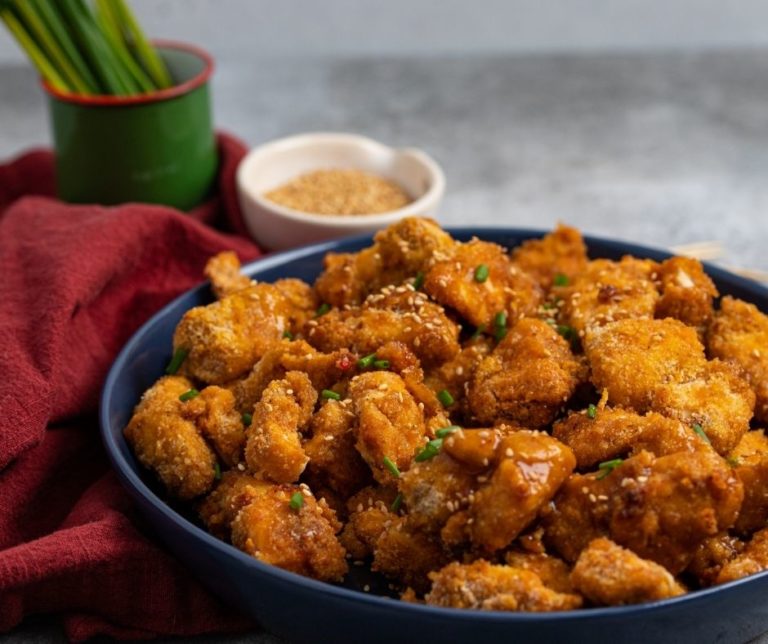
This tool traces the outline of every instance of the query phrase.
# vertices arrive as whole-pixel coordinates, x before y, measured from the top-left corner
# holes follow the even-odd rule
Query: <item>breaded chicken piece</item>
[[[513,263],[535,278],[543,289],[548,290],[552,287],[556,275],[562,276],[569,282],[588,267],[587,250],[581,234],[577,229],[560,224],[556,228],[542,238],[527,240],[512,250],[511,257]]]
[[[355,369],[356,357],[348,349],[342,349],[329,353],[322,353],[303,340],[288,341],[284,339],[271,347],[254,366],[247,376],[228,385],[235,395],[238,410],[250,412],[270,382],[283,378],[288,371],[301,371],[307,374],[317,392],[330,388],[337,382],[352,375]]]
[[[503,248],[495,244],[474,239],[467,243],[457,245],[452,255],[444,260],[436,262],[426,274],[424,289],[435,301],[458,312],[463,319],[478,327],[482,325],[488,329],[492,328],[495,316],[503,311],[512,320],[534,315],[543,298],[543,293],[535,279],[513,264]],[[478,280],[476,273],[480,266],[487,268],[487,277],[483,280]]]
[[[683,451],[694,451],[707,446],[690,426],[653,412],[642,416],[630,410],[607,408],[596,409],[592,419],[586,411],[570,413],[567,418],[554,424],[552,428],[552,435],[573,450],[579,469],[589,468],[603,461],[635,454],[645,450],[658,456]]]
[[[701,337],[713,318],[713,299],[719,294],[712,280],[706,274],[699,260],[683,257],[673,257],[662,262],[658,271],[661,295],[656,305],[656,317],[661,318],[671,317],[697,329]]]
[[[442,451],[461,463],[467,469],[475,474],[482,473],[490,467],[495,467],[502,456],[499,449],[502,438],[507,433],[498,428],[476,428],[470,429],[464,428],[451,434],[443,440]]]
[[[248,497],[243,497],[243,493],[247,487],[253,488],[252,493],[270,488],[272,484],[258,479],[252,475],[236,470],[231,470],[223,473],[221,479],[211,493],[206,496],[198,506],[198,515],[210,533],[223,540],[231,540],[231,524],[241,508],[243,503]]]
[[[440,422],[445,418],[444,409],[433,390],[424,383],[424,372],[417,356],[403,342],[390,342],[380,347],[376,352],[376,359],[388,361],[389,365],[388,369],[402,378],[407,388],[418,404],[423,405],[424,412],[428,422],[435,417],[440,417]],[[451,423],[446,422],[439,427],[443,427]]]
[[[727,296],[722,298],[719,309],[707,335],[707,348],[710,355],[735,365],[741,369],[756,395],[755,416],[759,422],[768,422],[768,316],[758,310],[756,306],[731,297]]]
[[[655,391],[660,384],[682,382],[695,378],[705,366],[704,348],[698,338],[695,330],[674,319],[655,320],[649,319],[625,319],[593,330],[585,336],[584,348],[591,368],[591,381],[599,391],[608,390],[611,404],[631,408],[641,414],[652,409]]]
[[[359,374],[350,382],[349,391],[353,410],[357,418],[356,447],[371,469],[376,480],[384,485],[394,483],[392,471],[385,465],[384,458],[388,459],[402,471],[406,471],[418,449],[424,444],[425,429],[424,416],[398,374],[382,371]]]
[[[489,552],[493,552],[509,545],[535,518],[540,509],[550,501],[575,467],[575,459],[570,449],[545,433],[524,431],[515,432],[503,437],[498,446],[499,462],[488,482],[473,495],[469,508],[469,533],[471,542]]]
[[[747,534],[766,526],[768,522],[768,439],[762,429],[745,433],[738,444],[728,455],[728,462],[734,467],[735,473],[744,486],[744,498],[735,528],[739,534]]]
[[[710,586],[714,584],[723,566],[738,556],[744,549],[744,543],[738,538],[727,533],[721,533],[702,542],[696,550],[692,559],[686,570],[689,574],[693,575],[702,586]]]
[[[140,462],[155,473],[172,495],[181,499],[192,499],[208,492],[214,483],[216,460],[214,454],[192,421],[184,418],[182,410],[185,403],[178,397],[192,389],[192,383],[182,376],[164,376],[145,392],[124,432],[125,437]]]
[[[532,571],[501,565],[494,565],[482,559],[469,564],[451,563],[435,573],[430,574],[432,585],[431,591],[424,597],[427,604],[451,608],[490,610],[536,612],[569,610],[579,608],[582,603],[581,597],[574,594],[559,593],[545,586],[537,575]]]
[[[572,476],[560,489],[548,514],[544,517],[545,535],[548,544],[568,561],[575,561],[582,550],[595,538],[606,537],[644,557],[662,565],[673,574],[681,572],[689,564],[695,549],[706,539],[734,526],[743,497],[743,488],[726,462],[711,450],[691,452],[681,452],[656,458],[648,452],[641,452],[607,473]]]
[[[333,511],[322,501],[316,501],[308,488],[286,485],[272,485],[256,490],[248,486],[242,494],[247,497],[232,523],[232,542],[236,547],[262,561],[296,573],[326,581],[340,581],[347,572],[346,553],[336,537],[341,525],[337,520]],[[291,500],[300,494],[302,499],[300,506]]]
[[[571,573],[571,580],[575,589],[592,603],[596,605],[611,606],[641,603],[669,598],[683,594],[685,590],[664,567],[645,559],[605,538],[592,540],[581,553]]]
[[[768,569],[768,528],[764,528],[754,534],[742,553],[722,566],[716,580],[717,584],[729,582]]]
[[[201,434],[215,450],[222,462],[228,467],[234,467],[243,460],[243,452],[245,444],[245,430],[241,415],[235,407],[235,398],[231,391],[217,386],[209,386],[202,390],[199,396],[193,398],[181,407],[181,413],[183,417],[193,421]]]
[[[410,283],[436,259],[450,256],[455,245],[454,240],[431,219],[421,218],[406,218],[375,235],[373,246],[354,254],[344,254],[328,253],[324,260],[324,271],[315,282],[315,288],[322,301],[339,308],[348,305],[359,305],[370,294],[378,291],[385,286]]]
[[[252,280],[240,272],[241,265],[236,253],[232,251],[222,251],[208,260],[204,270],[204,276],[210,280],[212,289],[217,299],[221,299],[226,296],[246,288],[252,284]]]
[[[562,314],[562,321],[573,329],[581,336],[590,329],[602,326],[614,321],[628,319],[648,319],[653,317],[659,295],[654,282],[658,266],[655,262],[626,256],[618,262],[605,259],[593,260],[566,285],[554,287],[551,292],[563,299]]]
[[[333,310],[315,320],[310,321],[307,326],[307,341],[318,349],[327,352],[347,348],[363,356],[373,353],[389,342],[403,342],[425,366],[441,363],[455,356],[461,350],[458,342],[459,326],[449,319],[441,307],[429,301],[423,293],[415,292],[411,285],[385,289],[381,292],[371,295],[359,309]]]
[[[307,464],[308,458],[301,445],[300,433],[309,423],[318,396],[305,372],[291,371],[286,374],[285,379],[273,381],[265,390],[259,402],[255,405],[252,417],[252,422],[246,433],[246,441],[245,456],[247,465],[253,473],[279,483],[288,483],[297,481]]]
[[[327,400],[313,417],[310,424],[311,438],[304,443],[303,448],[306,455],[309,459],[307,470],[313,480],[320,480],[332,490],[346,499],[359,490],[370,481],[370,470],[355,447],[356,438],[355,431],[355,416],[349,406],[334,400]]]
[[[340,541],[354,559],[361,560],[372,555],[375,543],[385,530],[385,526],[395,515],[392,506],[396,497],[395,487],[369,486],[361,490],[350,498],[347,502],[347,509],[349,513],[349,518],[340,536]]]
[[[512,567],[530,571],[538,575],[544,585],[557,592],[571,594],[575,593],[570,577],[570,568],[566,562],[554,556],[544,553],[523,552],[514,550],[507,552],[504,556],[505,563]]]
[[[490,423],[503,419],[518,422],[526,426],[537,428],[550,424],[574,392],[583,375],[580,363],[575,359],[567,342],[551,326],[540,320],[528,318],[521,320],[514,325],[490,356],[486,357],[477,368],[468,391],[469,405],[475,417],[481,423]]]
[[[223,384],[245,374],[264,353],[281,338],[284,331],[293,331],[292,322],[303,318],[307,313],[299,308],[284,293],[280,284],[255,283],[247,288],[233,293],[209,305],[192,308],[184,314],[175,331],[173,341],[174,351],[185,349],[189,352],[179,372],[191,376],[208,384]]]

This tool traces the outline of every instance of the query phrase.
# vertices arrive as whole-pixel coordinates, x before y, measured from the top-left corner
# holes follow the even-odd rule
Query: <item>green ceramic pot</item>
[[[211,191],[218,165],[215,137],[213,133],[208,82],[213,69],[212,58],[201,50],[182,44],[160,42],[155,45],[166,63],[175,82],[174,87],[150,94],[132,97],[98,96],[85,97],[60,92],[44,84],[49,100],[56,155],[57,186],[59,198],[69,202],[111,204],[130,202],[147,202],[167,205],[186,210],[201,202]]]

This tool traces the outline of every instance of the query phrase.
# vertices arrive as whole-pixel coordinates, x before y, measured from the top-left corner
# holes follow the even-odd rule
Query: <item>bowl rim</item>
[[[99,431],[109,459],[116,473],[136,503],[137,496],[177,527],[223,556],[234,559],[247,568],[251,568],[280,582],[300,585],[309,590],[332,595],[339,600],[366,604],[373,608],[402,610],[415,616],[427,616],[441,619],[495,622],[579,621],[604,617],[619,618],[675,609],[682,605],[703,600],[713,594],[754,582],[768,576],[767,570],[723,584],[695,590],[675,597],[632,605],[582,608],[569,611],[529,612],[488,611],[451,608],[412,603],[351,589],[303,576],[260,561],[212,535],[176,511],[148,487],[121,453],[115,437],[110,430],[109,407],[116,380],[136,345],[140,344],[152,328],[184,299],[207,290],[211,282],[204,281],[176,297],[146,321],[131,337],[121,350],[110,368],[101,393],[99,411]],[[247,274],[272,269],[310,255],[336,250],[339,245],[349,246],[372,240],[372,235],[366,234],[316,243],[263,257],[244,265],[241,270]],[[599,236],[583,235],[587,248],[594,243],[632,255],[662,259],[674,256],[670,250]],[[548,229],[506,227],[444,227],[445,231],[454,236],[463,236],[506,235],[527,238],[540,237],[552,231]],[[729,281],[735,286],[758,294],[768,299],[768,286],[713,265],[708,262],[702,262],[707,274],[713,278]],[[196,573],[181,562],[190,573]]]
[[[318,131],[298,134],[280,138],[262,144],[250,150],[238,165],[236,176],[237,189],[240,194],[252,200],[257,206],[278,216],[295,222],[320,227],[359,229],[361,225],[369,226],[384,225],[405,217],[421,213],[439,200],[444,193],[446,182],[444,172],[436,160],[423,150],[413,147],[395,148],[363,135],[347,132]],[[391,154],[407,154],[418,161],[427,171],[430,177],[430,185],[426,192],[403,207],[385,212],[350,215],[337,215],[309,213],[291,208],[266,199],[248,184],[245,175],[249,166],[261,157],[287,150],[315,144],[327,144],[334,142],[340,142]]]

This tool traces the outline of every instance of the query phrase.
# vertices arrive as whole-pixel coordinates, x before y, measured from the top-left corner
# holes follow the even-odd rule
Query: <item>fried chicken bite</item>
[[[701,543],[695,551],[692,560],[685,571],[692,576],[703,586],[710,586],[716,583],[717,578],[724,565],[738,556],[744,549],[744,543],[736,537],[724,532],[713,537],[708,538]]]
[[[144,393],[124,431],[126,439],[140,462],[155,473],[171,494],[181,499],[192,499],[208,492],[214,483],[216,460],[213,452],[199,432],[194,422],[184,417],[182,410],[186,402],[179,400],[180,396],[192,389],[192,383],[182,376],[164,376]]]
[[[399,375],[384,371],[376,371],[358,375],[350,381],[349,390],[353,410],[357,418],[356,447],[370,468],[375,479],[383,484],[393,483],[393,474],[384,462],[386,457],[402,471],[408,470],[415,453],[424,443],[425,429],[424,417]]]
[[[738,444],[728,455],[728,461],[734,468],[735,474],[744,486],[744,498],[735,529],[740,534],[748,534],[765,526],[768,522],[768,439],[762,429],[745,433]]]
[[[277,483],[288,483],[297,481],[307,464],[308,458],[302,447],[300,433],[309,423],[318,396],[307,375],[298,371],[291,371],[286,374],[284,379],[271,382],[264,391],[260,400],[255,406],[252,416],[252,422],[246,433],[245,459],[249,469],[258,476],[267,478]]]
[[[505,553],[504,558],[505,563],[514,568],[531,571],[537,575],[545,586],[559,593],[575,594],[574,588],[570,578],[570,568],[566,562],[554,556],[544,553],[535,553],[513,550]]]
[[[658,272],[661,295],[656,305],[655,317],[662,318],[671,317],[697,329],[701,338],[713,317],[713,299],[719,295],[713,282],[706,274],[700,261],[684,257],[674,257],[661,262]]]
[[[349,518],[340,536],[340,541],[352,557],[357,560],[361,560],[372,555],[377,540],[384,532],[386,526],[396,514],[392,509],[396,496],[395,489],[391,487],[377,486],[369,486],[361,490],[350,498],[347,502],[347,509],[349,513]]]
[[[551,326],[540,320],[527,318],[514,325],[492,353],[482,361],[475,371],[468,393],[469,404],[474,416],[481,423],[491,423],[502,419],[518,422],[529,427],[539,428],[550,424],[574,392],[583,375],[581,365],[574,357],[568,344]]]
[[[664,567],[645,559],[605,538],[592,540],[581,553],[571,573],[571,580],[575,589],[592,603],[596,605],[610,606],[632,604],[661,600],[683,594],[685,590]]]
[[[210,533],[219,538],[228,541],[231,537],[231,525],[238,512],[241,508],[244,500],[248,498],[243,496],[243,492],[249,487],[253,488],[252,493],[270,488],[272,484],[261,480],[250,474],[235,469],[223,472],[220,480],[215,487],[200,503],[197,508],[199,517]]]
[[[252,284],[252,280],[240,272],[241,265],[239,259],[234,251],[222,251],[208,260],[204,269],[204,275],[210,280],[212,289],[216,298],[219,299],[248,287]]]
[[[746,545],[743,552],[723,565],[717,577],[716,583],[721,584],[754,574],[768,569],[768,528],[764,528],[753,534],[752,538]]]
[[[586,269],[588,263],[587,250],[581,234],[577,229],[564,225],[558,224],[556,228],[542,238],[527,240],[512,250],[511,257],[513,264],[535,278],[541,287],[547,291],[551,288],[556,276],[562,276],[570,283],[578,274]]]
[[[306,486],[269,485],[258,489],[248,486],[240,495],[246,497],[236,502],[243,505],[232,522],[232,542],[236,547],[262,561],[299,574],[326,581],[340,581],[347,572],[346,553],[335,535],[341,527],[334,513],[322,500],[318,502]],[[301,503],[296,502],[297,495],[301,496]]]
[[[755,305],[727,296],[722,298],[719,309],[707,333],[707,348],[710,355],[736,366],[743,371],[756,396],[755,417],[759,422],[768,422],[768,316],[757,309]]]
[[[494,565],[482,559],[469,564],[453,562],[438,571],[429,575],[432,582],[431,591],[424,597],[427,604],[451,608],[536,612],[568,610],[580,607],[582,603],[581,597],[575,594],[560,593],[547,587],[534,572],[508,566]]]
[[[625,256],[618,262],[605,259],[593,260],[566,285],[553,288],[552,292],[563,300],[561,312],[563,322],[575,330],[581,338],[588,330],[619,320],[632,319],[648,319],[653,317],[659,296],[654,281],[658,267],[654,261]]]
[[[197,397],[193,398],[181,407],[181,416],[193,421],[201,434],[215,450],[218,456],[227,467],[233,467],[242,461],[245,442],[245,430],[241,415],[235,407],[235,398],[231,391],[217,386],[210,386],[203,389]]]
[[[534,315],[543,297],[543,292],[534,279],[512,263],[504,249],[496,244],[474,239],[467,243],[457,245],[450,257],[435,262],[426,274],[423,288],[435,301],[458,312],[462,318],[479,327],[491,328],[496,315],[503,311],[512,320]],[[487,274],[484,279],[479,279],[477,273],[483,266]]]

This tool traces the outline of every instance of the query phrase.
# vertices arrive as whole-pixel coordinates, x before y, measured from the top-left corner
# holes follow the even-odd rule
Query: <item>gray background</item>
[[[394,145],[416,145],[428,151],[445,167],[448,183],[441,218],[447,224],[550,226],[560,219],[594,233],[664,246],[702,240],[720,240],[727,252],[724,262],[768,271],[768,51],[768,2],[707,0],[480,0],[364,1],[131,0],[148,34],[193,42],[213,52],[218,64],[213,86],[215,122],[253,145],[281,136],[305,131],[330,130],[360,132]],[[7,35],[0,29],[0,161],[31,146],[49,143],[45,102],[32,71]],[[0,642],[48,641],[61,638],[51,619],[33,620]]]

